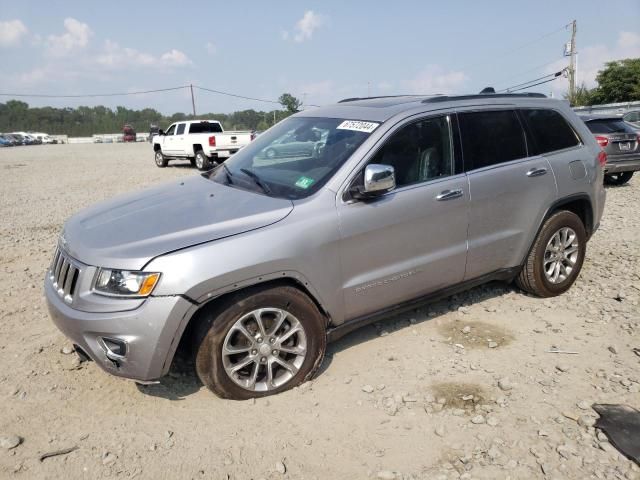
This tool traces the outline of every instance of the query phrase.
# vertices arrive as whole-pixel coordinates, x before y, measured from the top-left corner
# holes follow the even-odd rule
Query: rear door
[[[339,199],[337,205],[342,239],[340,246],[346,318],[351,319],[404,302],[462,281],[467,252],[468,201],[469,195],[466,177],[454,160],[459,153],[454,147],[450,117],[446,115],[415,120],[398,128],[389,135],[380,149],[371,156],[367,163],[391,165],[395,168],[397,188],[370,202]],[[362,182],[357,175],[353,182]]]
[[[174,139],[175,156],[184,156],[188,155],[188,138],[186,130],[187,124],[185,123],[177,123]]]
[[[527,139],[518,115],[514,109],[459,112],[458,116],[465,167],[468,175],[470,194],[469,225],[469,249],[465,279],[472,279],[498,270],[519,266],[530,246],[539,224],[547,209],[557,197],[555,180],[548,161],[542,156],[528,156]]]

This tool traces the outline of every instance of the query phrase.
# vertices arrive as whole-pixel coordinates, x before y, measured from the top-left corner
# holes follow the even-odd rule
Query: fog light
[[[127,352],[127,346],[126,342],[118,339],[103,337],[98,337],[98,341],[100,345],[104,350],[107,357],[112,360],[121,360],[126,356]]]

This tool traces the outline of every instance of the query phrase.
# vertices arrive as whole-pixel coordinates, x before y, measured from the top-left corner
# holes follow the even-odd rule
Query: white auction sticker
[[[370,122],[350,120],[344,120],[336,129],[341,129],[357,131],[361,132],[370,133],[374,131],[380,123],[374,122]]]

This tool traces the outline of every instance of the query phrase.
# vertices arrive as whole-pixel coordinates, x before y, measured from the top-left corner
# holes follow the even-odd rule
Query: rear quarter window
[[[559,112],[548,109],[523,109],[521,112],[527,123],[536,145],[538,154],[542,154],[573,147],[578,145],[582,142],[576,133],[566,120]]]
[[[514,110],[506,110],[504,111],[487,111],[462,113],[458,114],[462,140],[463,153],[466,171],[498,164],[526,157],[527,153],[524,131]]]

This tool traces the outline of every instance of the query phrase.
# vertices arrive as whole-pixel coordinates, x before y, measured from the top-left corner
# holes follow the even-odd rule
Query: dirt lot
[[[0,208],[0,478],[135,478],[278,479],[282,478],[479,479],[483,478],[640,479],[640,469],[620,455],[593,426],[592,403],[623,403],[640,409],[640,357],[631,350],[640,346],[640,179],[633,179],[628,186],[609,189],[603,224],[590,243],[584,268],[575,286],[564,296],[546,300],[529,297],[504,284],[492,284],[360,330],[331,345],[319,377],[300,388],[268,399],[244,402],[222,401],[201,386],[184,361],[159,385],[143,387],[108,375],[91,363],[78,363],[74,355],[61,353],[67,343],[48,318],[41,284],[63,221],[79,209],[113,195],[196,173],[189,167],[155,168],[148,144],[27,146],[0,150],[2,204]],[[76,446],[76,451],[39,461],[40,454]],[[21,444],[11,449],[11,434],[21,437]],[[553,347],[578,354],[547,353]]]

